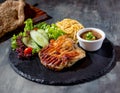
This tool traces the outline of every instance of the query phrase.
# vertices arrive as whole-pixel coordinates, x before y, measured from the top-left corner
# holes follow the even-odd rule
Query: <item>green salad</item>
[[[17,35],[13,35],[13,37],[11,39],[11,48],[18,53],[18,57],[21,58],[28,58],[37,53],[42,49],[40,48],[42,48],[49,44],[49,41],[52,39],[56,39],[60,36],[65,34],[61,29],[56,26],[56,24],[48,24],[45,22],[41,22],[37,24],[34,25],[32,19],[28,18],[30,19],[28,19],[23,23],[25,24],[24,31],[21,32]]]

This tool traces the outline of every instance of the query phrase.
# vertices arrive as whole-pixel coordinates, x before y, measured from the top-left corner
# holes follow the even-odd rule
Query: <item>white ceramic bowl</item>
[[[80,46],[84,49],[88,51],[95,51],[101,48],[103,42],[105,38],[105,34],[101,29],[95,28],[85,28],[81,29],[81,30],[77,32],[77,38]],[[97,40],[86,40],[80,37],[81,34],[85,32],[89,31],[92,30],[100,34],[101,36],[101,38]]]

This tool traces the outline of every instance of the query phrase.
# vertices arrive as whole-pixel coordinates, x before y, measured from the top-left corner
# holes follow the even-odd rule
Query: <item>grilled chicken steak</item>
[[[4,2],[5,3],[0,4],[0,37],[1,37],[6,33],[16,29],[18,27],[22,25],[24,21],[25,16],[24,13],[24,8],[25,4],[24,0],[18,0],[20,1],[12,0],[8,0]]]
[[[79,60],[85,57],[86,56],[85,51],[78,47],[72,39],[67,37],[68,36],[65,35],[61,36],[55,41],[51,43],[47,46],[42,49],[39,53],[40,54],[38,54],[42,64],[46,67],[53,70],[58,71],[63,70],[61,69],[69,67],[71,66],[77,62]]]

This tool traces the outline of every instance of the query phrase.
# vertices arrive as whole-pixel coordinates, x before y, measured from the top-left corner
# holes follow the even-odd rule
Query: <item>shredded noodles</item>
[[[65,19],[63,19],[63,20],[56,23],[57,26],[62,30],[70,37],[74,40],[77,41],[77,39],[76,35],[79,30],[84,28],[84,26],[76,20],[67,18]]]

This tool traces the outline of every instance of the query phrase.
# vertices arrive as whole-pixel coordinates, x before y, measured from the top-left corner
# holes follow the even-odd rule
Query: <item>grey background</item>
[[[120,1],[118,0],[27,0],[25,1],[32,5],[38,5],[35,7],[37,7],[43,10],[53,17],[52,19],[47,22],[55,22],[63,19],[64,18],[71,18],[75,19],[79,21],[86,27],[97,27],[105,31],[106,35],[107,38],[115,45],[116,53],[116,61],[117,61],[116,65],[110,72],[98,79],[84,84],[80,84],[72,86],[54,86],[39,84],[27,80],[15,73],[9,64],[9,57],[8,59],[10,44],[10,39],[0,42],[0,93],[120,93],[120,82],[119,84],[120,78],[120,35]],[[4,1],[5,0],[1,0],[0,2]]]

